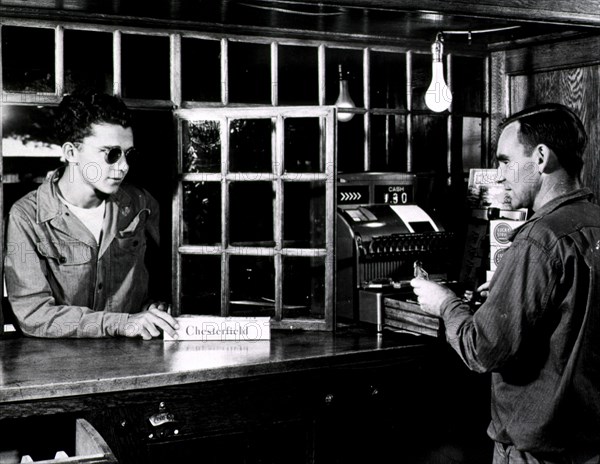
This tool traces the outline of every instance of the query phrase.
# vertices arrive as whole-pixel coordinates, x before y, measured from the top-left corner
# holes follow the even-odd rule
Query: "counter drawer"
[[[17,424],[11,424],[12,432],[5,434],[0,446],[0,463],[7,464],[26,462],[33,462],[37,464],[59,463],[80,464],[116,464],[117,460],[103,438],[98,432],[87,420],[79,418],[74,420],[74,440],[71,432],[64,429],[72,430],[73,421],[68,428],[58,424],[64,432],[57,435],[56,431],[52,431],[51,441],[43,438],[47,435],[49,425],[45,420],[39,421],[35,418],[29,418]],[[55,457],[49,460],[49,456],[63,450],[65,457]],[[28,456],[34,461],[20,461],[24,456]],[[17,436],[17,432],[21,438],[13,441],[11,437]]]

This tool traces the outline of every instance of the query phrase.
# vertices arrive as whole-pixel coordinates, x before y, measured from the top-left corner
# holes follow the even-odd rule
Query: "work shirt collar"
[[[537,210],[527,222],[521,226],[513,230],[509,235],[509,240],[512,241],[520,229],[526,224],[532,223],[542,218],[564,205],[568,203],[585,199],[589,200],[593,197],[593,193],[589,188],[585,187],[561,195],[544,204],[539,210]]]
[[[42,223],[50,221],[52,225],[69,235],[93,247],[97,246],[96,240],[88,229],[77,221],[65,221],[64,213],[69,209],[59,198],[58,181],[64,173],[64,167],[51,172],[37,191],[37,222]],[[103,237],[100,245],[99,256],[103,255],[118,232],[130,223],[135,213],[132,207],[132,198],[124,189],[120,188],[106,199],[106,206],[105,219],[103,227]]]
[[[45,180],[37,192],[37,222],[40,223],[46,222],[62,214],[66,207],[63,202],[59,200],[58,181],[64,173],[65,168],[63,167],[48,174]],[[132,199],[124,190],[120,189],[115,193],[110,195],[106,200],[107,204],[114,203],[120,208],[126,209],[131,203]]]

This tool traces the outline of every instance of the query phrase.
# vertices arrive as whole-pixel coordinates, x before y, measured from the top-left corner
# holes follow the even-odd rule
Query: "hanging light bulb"
[[[342,65],[339,65],[339,95],[334,105],[338,108],[355,108],[356,106],[351,97],[349,91],[348,81],[345,77],[343,72]],[[350,121],[354,117],[354,113],[344,113],[337,111],[337,117],[338,121],[343,122]]]
[[[432,46],[432,78],[431,83],[425,94],[425,102],[428,108],[435,112],[441,112],[449,108],[452,101],[452,94],[444,79],[443,64],[443,51],[442,34],[438,33],[435,41]]]

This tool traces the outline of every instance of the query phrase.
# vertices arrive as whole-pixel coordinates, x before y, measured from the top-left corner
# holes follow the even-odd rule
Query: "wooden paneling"
[[[573,109],[582,119],[589,137],[588,145],[584,155],[584,167],[582,175],[583,183],[592,189],[597,201],[600,196],[600,159],[599,155],[600,141],[599,113],[600,109],[600,65],[593,65],[568,69],[523,75],[518,75],[510,77],[510,86],[511,114],[534,104],[553,102],[561,103]]]
[[[303,0],[304,3],[316,3],[330,5],[342,3],[346,5],[376,8],[383,8],[428,11],[449,13],[487,16],[488,17],[546,21],[558,21],[571,24],[575,23],[595,25],[600,25],[600,0],[546,0],[542,2],[538,0],[489,0],[474,2],[470,0],[441,1],[437,0],[404,0],[400,2],[396,0],[345,0],[341,2],[337,0]]]
[[[487,31],[519,25],[519,28],[474,35],[475,40],[467,41],[466,34],[448,35],[446,44],[449,50],[465,52],[482,51],[490,44],[504,44],[522,40],[535,41],[548,35],[581,30],[581,25],[600,27],[600,0],[575,2],[568,0],[537,2],[532,0],[488,1],[483,2],[427,0],[340,0],[241,1],[224,0],[198,1],[170,0],[151,2],[135,2],[124,0],[105,2],[86,0],[76,2],[76,7],[67,3],[48,0],[6,0],[1,2],[0,15],[3,19],[13,17],[46,20],[59,18],[67,22],[92,22],[102,25],[118,24],[154,28],[196,30],[219,33],[304,38],[323,38],[349,43],[369,41],[372,45],[389,43],[414,49],[421,47],[427,50],[437,31]]]
[[[506,73],[511,75],[518,74],[527,74],[532,72],[536,72],[560,68],[570,68],[576,66],[582,66],[600,63],[600,54],[596,51],[600,50],[600,37],[588,37],[538,46],[534,46],[507,51],[505,60]]]
[[[499,127],[502,121],[507,115],[508,109],[507,80],[505,69],[505,52],[495,52],[491,54],[490,61],[490,127],[489,154],[488,165],[492,167],[498,139],[500,133]]]

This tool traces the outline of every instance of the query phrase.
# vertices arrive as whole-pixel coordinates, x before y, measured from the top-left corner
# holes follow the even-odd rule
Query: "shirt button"
[[[59,261],[61,264],[65,264],[67,261],[66,257],[62,256],[59,257]]]
[[[101,284],[100,282],[98,285],[98,290],[102,290],[103,286],[102,282]]]
[[[133,242],[133,246],[136,247],[138,246],[139,242],[138,240],[134,240]]]

